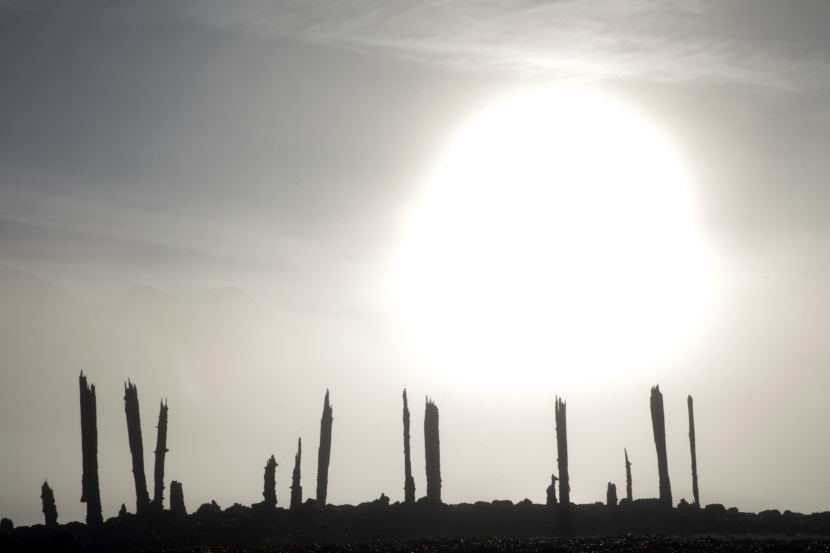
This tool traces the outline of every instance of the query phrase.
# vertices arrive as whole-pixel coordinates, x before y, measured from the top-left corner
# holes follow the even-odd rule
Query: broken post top
[[[44,482],[41,487],[41,497],[44,499],[49,498],[53,498],[53,490],[51,488],[48,483],[48,480],[44,480]],[[54,501],[53,499],[51,500]]]
[[[81,370],[79,378],[79,382],[80,388],[90,394],[94,397],[95,395],[95,384],[88,384],[87,378]]]
[[[659,385],[656,385],[651,388],[650,401],[650,406],[654,432],[656,442],[657,441],[664,442],[665,438],[664,406],[663,401],[663,396],[659,388]]]
[[[425,420],[428,419],[438,421],[439,412],[438,408],[435,402],[430,398],[426,396],[425,411]]]
[[[653,420],[655,424],[659,424],[661,434],[664,434],[664,417],[663,396],[659,388],[659,385],[656,385],[651,388],[650,400],[650,404]],[[655,425],[655,431],[657,428]]]
[[[439,410],[436,404],[433,400],[426,396],[425,413],[425,425],[429,420],[433,421],[436,425],[439,417]]]
[[[327,418],[331,419],[332,417],[333,411],[331,406],[329,397],[330,397],[329,391],[327,388],[324,400],[323,418]]]
[[[131,408],[138,409],[138,401],[137,388],[135,384],[129,379],[125,382],[124,387],[125,393],[124,397],[125,403],[125,408],[129,410]]]
[[[166,432],[166,428],[168,415],[168,408],[166,400],[160,402],[160,407],[159,411],[157,428]]]
[[[406,389],[404,389],[402,394],[403,400],[403,417],[405,428],[405,434],[409,435],[408,434],[408,429],[410,414]]]
[[[651,388],[651,395],[652,401],[655,401],[655,398],[658,398],[662,399],[662,394],[659,388],[659,385],[656,385]]]

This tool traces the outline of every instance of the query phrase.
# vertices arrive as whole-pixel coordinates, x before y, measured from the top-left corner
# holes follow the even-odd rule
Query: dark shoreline
[[[392,504],[380,500],[355,506],[328,506],[321,508],[312,500],[291,511],[259,504],[249,507],[236,504],[222,511],[216,504],[203,504],[196,512],[185,516],[166,511],[144,516],[128,514],[108,519],[97,529],[78,522],[49,527],[44,525],[24,526],[0,533],[0,551],[129,551],[210,550],[309,551],[513,551],[595,550],[622,551],[665,550],[687,551],[722,550],[732,551],[747,550],[737,545],[751,539],[753,550],[788,551],[814,550],[830,552],[830,511],[808,515],[774,511],[744,513],[718,505],[697,508],[686,505],[668,510],[657,500],[641,500],[612,507],[601,504],[572,505],[568,538],[558,522],[561,506],[550,507],[525,501],[514,504],[508,501],[451,505],[420,502],[414,505]]]

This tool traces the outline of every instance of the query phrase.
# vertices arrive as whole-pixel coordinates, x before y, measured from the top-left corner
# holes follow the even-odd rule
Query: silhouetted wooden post
[[[317,501],[321,506],[326,504],[328,473],[330,458],[332,423],[332,409],[329,402],[329,392],[327,389],[324,401],[323,413],[321,419],[320,442],[318,453],[318,464],[316,497]]]
[[[558,479],[553,473],[551,476],[551,484],[547,487],[546,492],[547,498],[546,505],[550,507],[556,505],[557,505],[556,482]]]
[[[97,526],[103,523],[101,508],[100,492],[98,474],[97,445],[97,415],[95,385],[87,385],[87,380],[81,371],[79,379],[82,447],[82,492],[81,501],[87,504],[86,522],[88,526]]]
[[[48,486],[48,481],[43,481],[41,497],[42,501],[42,508],[45,519],[46,526],[57,526],[57,513],[53,490]]]
[[[170,510],[175,513],[182,516],[186,516],[187,512],[186,511],[183,494],[183,488],[180,482],[173,480],[170,486]]]
[[[295,463],[292,476],[290,507],[291,510],[295,510],[301,508],[302,504],[301,469],[301,457],[302,453],[301,438],[298,438],[298,448],[295,457]]]
[[[567,506],[570,503],[569,498],[570,493],[568,467],[567,431],[566,416],[566,402],[557,397],[555,407],[555,412],[557,444],[559,480],[560,498],[562,504]]]
[[[555,414],[557,445],[557,460],[559,476],[560,501],[561,505],[560,510],[560,533],[566,535],[570,533],[570,494],[568,464],[567,433],[566,402],[560,398],[556,397],[555,404]]]
[[[690,394],[687,399],[689,422],[689,434],[691,458],[692,482],[694,502],[694,506],[700,507],[699,498],[698,481],[696,455],[695,428],[694,421],[693,399]]]
[[[157,510],[163,509],[164,469],[165,456],[168,451],[166,447],[167,430],[168,408],[166,402],[160,402],[157,430],[157,442],[155,451],[154,476],[154,496],[153,503]]]
[[[128,380],[125,384],[125,407],[129,444],[132,458],[132,462],[136,492],[136,512],[140,515],[145,514],[150,502],[145,477],[143,451],[143,446],[140,422],[139,405],[136,386]]]
[[[632,463],[629,460],[627,453],[627,449],[624,448],[625,457],[626,477],[626,496],[628,501],[633,502],[632,485],[631,467]]]
[[[407,394],[405,388],[403,391],[403,428],[405,472],[405,481],[404,485],[405,497],[405,503],[410,504],[414,503],[415,499],[415,487],[414,480],[411,469],[410,444],[410,413],[408,407]]]
[[[267,506],[272,508],[276,506],[277,502],[276,491],[275,470],[278,465],[273,455],[271,455],[266,464],[264,474],[264,482],[263,495],[264,499],[263,503]]]
[[[441,504],[440,446],[439,431],[439,412],[435,403],[427,397],[426,401],[424,423],[426,476],[427,482],[427,497],[430,501]]]
[[[665,421],[663,403],[663,397],[658,386],[653,386],[651,390],[650,404],[654,438],[656,448],[658,463],[659,488],[660,500],[666,507],[672,507],[672,497],[667,462],[665,427]]]
[[[607,487],[607,507],[617,507],[617,497],[616,486],[614,483],[608,482]]]

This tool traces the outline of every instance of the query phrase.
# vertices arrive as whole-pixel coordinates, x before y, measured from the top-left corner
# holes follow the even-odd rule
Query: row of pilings
[[[129,379],[125,384],[124,400],[129,443],[136,494],[136,514],[143,516],[163,510],[164,469],[167,433],[168,407],[166,401],[161,401],[158,418],[154,471],[154,492],[152,502],[148,494],[144,465],[143,441],[141,429],[138,395],[136,386]],[[81,501],[87,504],[86,522],[90,526],[97,526],[103,523],[100,495],[97,452],[97,414],[95,385],[89,384],[82,372],[79,377],[82,445],[82,490]],[[57,515],[53,492],[46,481],[42,488],[43,509],[47,525],[57,524]],[[185,513],[182,487],[179,482],[173,481],[171,485],[170,507],[173,512]]]
[[[165,401],[160,402],[155,455],[153,499],[149,496],[145,475],[138,393],[135,384],[128,380],[125,384],[125,411],[136,493],[136,515],[147,516],[163,511],[164,468],[167,434],[168,407]],[[82,451],[82,500],[87,506],[86,522],[90,527],[103,523],[98,475],[97,442],[97,421],[95,387],[82,373],[79,378]],[[571,526],[566,404],[562,398],[556,397],[554,407],[558,476],[553,474],[547,492],[547,505],[558,505],[559,527],[566,534]],[[424,417],[424,443],[427,492],[424,501],[441,504],[439,413],[436,403],[427,396]],[[650,405],[653,433],[657,457],[660,503],[666,507],[672,507],[672,497],[668,469],[663,398],[658,385],[651,388]],[[320,426],[320,442],[318,453],[316,503],[322,506],[326,504],[331,447],[333,412],[328,389],[325,395]],[[416,495],[410,455],[410,416],[407,393],[403,390],[404,494],[406,504],[414,504]],[[693,400],[689,395],[687,399],[694,507],[699,507],[699,502]],[[262,506],[273,508],[277,505],[275,472],[278,463],[272,454],[265,463]],[[303,505],[301,479],[302,441],[299,437],[292,476],[290,506],[293,511]],[[46,525],[56,525],[57,517],[54,495],[48,483],[44,482],[41,494]],[[181,482],[172,481],[170,488],[170,511],[186,514]],[[626,501],[633,502],[631,467],[627,449],[624,449],[626,477]],[[605,498],[609,507],[617,504],[616,485],[609,481]],[[559,489],[559,502],[556,493],[557,480]]]

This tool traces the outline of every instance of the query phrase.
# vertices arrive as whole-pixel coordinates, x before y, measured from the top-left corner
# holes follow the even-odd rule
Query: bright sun
[[[458,133],[428,181],[426,189],[411,212],[392,287],[396,301],[424,361],[433,369],[466,383],[499,388],[587,382],[624,375],[671,352],[692,328],[705,307],[711,285],[711,273],[690,204],[687,172],[657,131],[616,101],[593,92],[563,89],[543,89],[514,94],[483,111]]]

